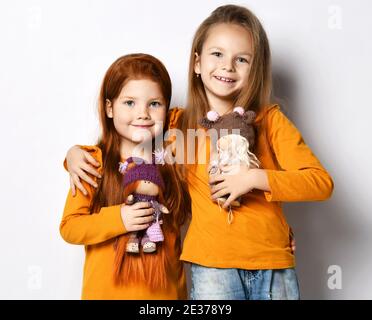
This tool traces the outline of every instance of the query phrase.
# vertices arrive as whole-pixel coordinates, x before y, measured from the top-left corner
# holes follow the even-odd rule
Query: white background
[[[151,53],[163,61],[171,74],[174,86],[173,105],[185,105],[188,58],[193,35],[197,27],[222,1],[142,1],[87,0],[75,1],[0,1],[0,73],[1,113],[0,122],[1,149],[0,292],[1,299],[80,299],[84,247],[66,244],[59,235],[59,225],[68,189],[68,176],[61,165],[66,152],[72,144],[94,144],[98,134],[96,99],[104,72],[115,59],[124,54],[135,52]],[[371,101],[372,47],[370,34],[372,27],[370,16],[372,5],[370,1],[284,0],[236,1],[252,9],[262,21],[271,42],[275,92],[287,114],[302,132],[306,141],[334,178],[335,190],[331,200],[319,203],[301,203],[285,205],[287,217],[295,232],[297,243],[297,268],[303,299],[372,299],[371,210],[371,141]],[[342,288],[332,290],[328,285],[330,265],[343,273],[337,283]]]

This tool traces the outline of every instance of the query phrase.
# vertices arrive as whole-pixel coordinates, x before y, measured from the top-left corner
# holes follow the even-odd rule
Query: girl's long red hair
[[[101,87],[98,104],[100,123],[102,132],[97,146],[102,150],[103,170],[103,176],[99,183],[91,205],[92,212],[98,212],[100,208],[124,203],[127,195],[135,190],[135,185],[128,186],[125,191],[122,184],[122,176],[118,170],[118,165],[121,160],[120,153],[120,139],[113,123],[113,119],[106,116],[105,104],[107,99],[114,103],[124,85],[130,80],[149,79],[158,83],[166,103],[168,112],[171,98],[171,82],[168,72],[162,63],[153,56],[145,54],[131,54],[119,58],[112,64],[106,73]],[[152,288],[160,288],[165,289],[168,281],[170,264],[167,258],[167,252],[176,250],[174,246],[168,240],[175,237],[179,240],[179,227],[185,222],[190,210],[190,197],[179,166],[166,164],[159,167],[165,183],[164,193],[160,195],[159,201],[169,209],[170,213],[163,216],[163,230],[165,239],[163,243],[158,245],[156,253],[131,255],[125,253],[125,249],[128,238],[127,234],[112,240],[115,244],[115,261],[113,261],[113,277],[116,284],[143,283]]]

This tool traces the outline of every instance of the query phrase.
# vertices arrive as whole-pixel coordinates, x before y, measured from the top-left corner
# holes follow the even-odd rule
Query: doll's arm
[[[170,212],[169,211],[164,205],[160,204],[159,203],[159,208],[162,213],[165,214],[169,214]]]
[[[129,194],[125,202],[127,205],[132,205],[134,202],[134,197],[131,193],[130,196]]]

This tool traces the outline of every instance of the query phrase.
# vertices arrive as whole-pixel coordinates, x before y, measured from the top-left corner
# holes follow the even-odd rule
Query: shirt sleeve
[[[318,160],[311,150],[306,144],[300,132],[288,118],[281,112],[279,108],[274,108],[268,112],[267,127],[267,135],[270,145],[280,169],[276,170],[265,169],[267,174],[271,192],[264,192],[267,201],[284,201],[288,202],[297,201],[319,201],[328,199],[331,195],[333,191],[333,182],[331,177]]]
[[[60,234],[65,241],[72,244],[91,245],[101,243],[127,232],[124,226],[121,216],[121,205],[110,206],[101,208],[98,212],[91,212],[90,207],[94,195],[95,189],[83,181],[84,186],[88,192],[88,196],[84,196],[82,192],[78,189],[75,197],[74,198],[69,190],[60,227]],[[102,166],[102,161],[99,156],[100,156],[99,149],[95,147],[96,152],[92,151],[91,153]]]

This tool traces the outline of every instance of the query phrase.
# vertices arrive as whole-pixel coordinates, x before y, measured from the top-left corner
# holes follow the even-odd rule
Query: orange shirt
[[[271,192],[265,192],[257,190],[243,196],[242,205],[238,208],[233,208],[233,223],[228,225],[227,218],[228,211],[220,209],[218,205],[211,200],[208,179],[207,168],[205,164],[197,164],[194,169],[188,170],[188,182],[192,203],[192,219],[183,244],[181,259],[190,262],[209,267],[224,268],[261,269],[277,269],[295,267],[294,256],[291,251],[290,244],[290,229],[283,214],[281,205],[282,201],[311,201],[324,200],[330,197],[333,189],[333,182],[330,176],[305,143],[300,133],[287,117],[280,110],[279,105],[273,105],[265,108],[256,118],[256,124],[258,129],[255,152],[267,174]],[[170,111],[170,126],[175,128],[183,110],[175,108]],[[263,130],[261,124],[265,124]]]
[[[84,186],[88,192],[88,196],[84,196],[78,189],[76,196],[72,198],[71,191],[68,194],[63,215],[62,221],[60,225],[60,232],[64,240],[72,244],[84,245],[86,255],[84,269],[82,295],[82,299],[187,299],[186,280],[182,263],[179,259],[180,253],[180,234],[169,234],[171,243],[173,243],[174,251],[169,253],[169,260],[171,263],[173,273],[168,275],[169,282],[166,290],[151,291],[146,285],[127,285],[119,286],[114,284],[112,275],[115,253],[113,246],[116,237],[126,232],[121,216],[120,209],[120,205],[101,208],[98,213],[91,213],[89,209],[94,193],[94,188],[83,181]],[[102,157],[101,150],[97,147],[85,147],[91,154],[101,165],[98,171],[102,173]]]

